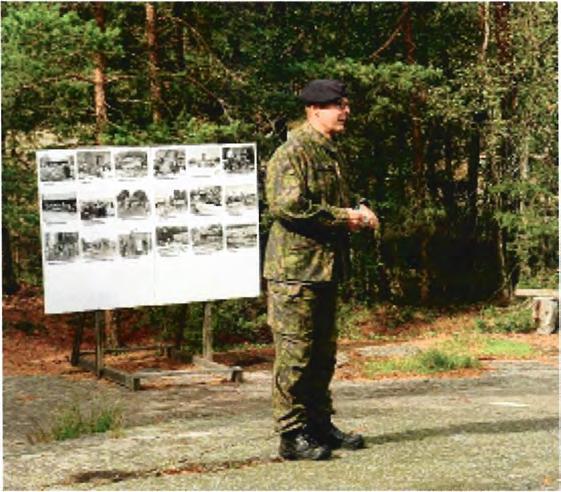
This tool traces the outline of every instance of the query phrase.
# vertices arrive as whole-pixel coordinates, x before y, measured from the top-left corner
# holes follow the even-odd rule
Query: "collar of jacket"
[[[335,144],[332,139],[327,138],[320,132],[313,127],[309,122],[305,122],[302,126],[302,131],[308,135],[312,141],[324,147],[329,151],[335,153],[337,149]]]

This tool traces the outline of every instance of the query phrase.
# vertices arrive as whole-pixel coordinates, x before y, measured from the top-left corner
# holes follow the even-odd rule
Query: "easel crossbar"
[[[147,370],[131,373],[104,365],[104,353],[119,353],[157,349],[162,350],[169,356],[173,347],[166,345],[161,345],[108,349],[104,348],[104,327],[101,322],[101,311],[95,311],[95,326],[96,350],[81,351],[80,347],[84,328],[84,323],[77,327],[70,360],[71,364],[95,373],[98,378],[105,378],[121,384],[134,391],[139,390],[141,379],[164,377],[175,377],[191,375],[222,374],[230,374],[230,382],[242,382],[243,374],[243,369],[238,366],[228,367],[203,357],[193,357],[193,361],[196,365],[203,366],[203,369],[187,370],[169,370],[165,371],[155,370]],[[94,360],[82,356],[87,355],[94,355]],[[212,357],[212,352],[206,355]]]

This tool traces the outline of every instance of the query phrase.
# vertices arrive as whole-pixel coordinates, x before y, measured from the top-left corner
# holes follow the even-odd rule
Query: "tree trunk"
[[[414,88],[410,103],[411,126],[412,134],[413,158],[413,165],[416,197],[422,205],[424,201],[425,193],[424,173],[423,140],[418,106],[419,102],[419,95]],[[404,42],[406,50],[406,62],[411,65],[416,63],[415,56],[415,52],[416,46],[414,42],[410,3],[405,1],[403,4],[403,24]]]
[[[444,199],[446,208],[451,212],[456,210],[456,204],[454,198],[455,186],[453,166],[454,144],[452,133],[449,128],[443,128],[443,138],[445,170],[445,174],[446,178],[443,190]]]
[[[182,304],[178,312],[178,316],[174,336],[174,348],[178,351],[180,350],[183,344],[184,340],[184,333],[187,322],[190,312],[189,304]]]
[[[155,3],[150,2],[145,3],[146,19],[146,33],[148,48],[148,66],[150,89],[150,95],[152,111],[152,118],[154,123],[159,123],[162,119],[162,115],[161,111],[162,103],[161,88],[159,79],[158,45],[156,24],[157,19]]]
[[[108,348],[116,348],[121,346],[119,335],[118,325],[115,321],[112,310],[104,310],[105,324],[105,330]]]
[[[487,2],[478,5],[479,10],[480,24],[481,29],[483,34],[483,39],[481,44],[480,53],[480,60],[482,63],[485,59],[489,42],[490,29],[489,18],[489,9],[490,7],[489,2]]]
[[[100,135],[105,130],[108,120],[105,86],[106,84],[106,58],[103,52],[94,52],[94,93],[96,121],[96,143],[100,144]],[[94,2],[93,6],[95,21],[101,32],[105,31],[105,7],[103,2]]]
[[[478,122],[474,121],[472,125],[469,148],[468,169],[468,208],[470,233],[473,237],[475,230],[477,215],[477,201],[478,181],[480,162],[480,154],[481,150],[480,141],[480,130]]]
[[[16,293],[20,287],[17,281],[15,273],[14,262],[11,245],[11,238],[9,229],[4,225],[2,225],[2,263],[3,275],[2,279],[4,293],[11,295]]]
[[[512,119],[516,102],[516,89],[512,79],[512,64],[513,60],[512,45],[512,36],[509,19],[511,6],[508,2],[493,3],[495,26],[495,40],[497,45],[499,65],[502,71],[503,86],[511,88],[505,94],[501,102],[501,115],[503,120],[507,122]],[[512,296],[512,290],[511,277],[508,271],[508,261],[505,244],[505,233],[497,223],[495,236],[499,269],[499,282],[498,301],[504,303],[508,303]],[[507,134],[503,136],[496,162],[494,168],[494,183],[500,183],[503,177],[508,170],[513,153],[513,138],[507,130]],[[501,212],[507,201],[498,195],[496,210]]]
[[[419,113],[419,93],[415,88],[411,97],[409,108],[411,119],[411,129],[413,153],[413,176],[414,184],[413,209],[417,210],[422,208],[425,202],[426,196],[426,183],[424,159],[423,139]],[[430,278],[427,264],[429,255],[427,250],[429,242],[425,232],[421,230],[422,238],[420,248],[420,258],[419,279],[420,299],[421,303],[427,303],[430,292]],[[406,51],[406,62],[411,65],[416,64],[415,55],[415,51],[416,47],[414,41],[410,2],[403,2],[403,25],[404,43]]]
[[[182,2],[173,2],[173,15],[175,19],[175,35],[174,44],[176,59],[176,64],[177,70],[181,72],[185,70],[186,66],[185,61],[185,41],[183,17],[186,10],[186,4]]]
[[[207,301],[204,305],[204,314],[202,332],[203,330],[203,358],[209,360],[213,360],[213,344],[212,321],[212,303]]]

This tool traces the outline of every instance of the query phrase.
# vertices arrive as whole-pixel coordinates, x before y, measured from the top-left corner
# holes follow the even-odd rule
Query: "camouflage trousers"
[[[336,301],[336,283],[303,284],[268,281],[268,321],[273,333],[276,354],[273,370],[273,387],[272,392],[273,414],[276,432],[285,432],[310,422],[317,422],[327,418],[334,413],[329,385],[333,376],[336,361],[337,333],[335,321]]]

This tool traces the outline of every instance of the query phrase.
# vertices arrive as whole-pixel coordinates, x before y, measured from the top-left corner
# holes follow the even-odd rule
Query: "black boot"
[[[279,454],[282,458],[290,460],[326,460],[330,458],[331,454],[331,449],[325,445],[319,444],[307,429],[302,428],[281,434],[281,441],[279,450]]]
[[[329,419],[316,426],[315,434],[319,442],[330,447],[332,449],[337,449],[341,448],[353,450],[364,448],[365,444],[363,436],[359,434],[350,433],[346,433],[337,428]]]

